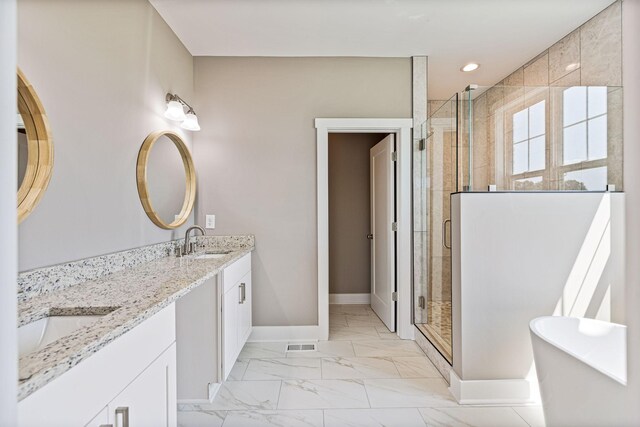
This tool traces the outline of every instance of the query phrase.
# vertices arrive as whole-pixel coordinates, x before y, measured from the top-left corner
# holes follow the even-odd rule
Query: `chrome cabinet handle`
[[[242,304],[245,302],[246,298],[246,293],[245,288],[246,290],[246,285],[245,283],[241,283],[239,286],[240,295],[240,299],[239,303]]]
[[[368,234],[367,237],[367,239],[372,240],[373,240],[373,234]]]
[[[118,416],[122,414],[122,425],[121,427],[129,427],[129,407],[117,407],[115,411],[115,415],[116,427],[120,427],[120,426],[118,422]]]
[[[447,223],[451,223],[451,219],[447,219],[443,221],[442,230],[442,241],[443,247],[447,249],[451,249],[451,245],[447,245],[446,232],[447,226],[446,228]]]

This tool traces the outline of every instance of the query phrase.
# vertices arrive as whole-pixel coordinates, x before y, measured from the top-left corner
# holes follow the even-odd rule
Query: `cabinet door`
[[[115,427],[122,427],[126,425],[138,427],[175,427],[177,423],[177,403],[175,395],[175,384],[176,348],[174,344],[168,349],[127,386],[109,405],[109,413],[110,423]],[[128,424],[124,421],[128,418]]]
[[[238,318],[239,296],[239,287],[237,283],[223,295],[223,306],[222,310],[223,326],[222,330],[223,338],[223,379],[226,380],[234,364],[239,352],[238,345]]]
[[[252,322],[251,318],[252,312],[252,300],[251,296],[252,292],[251,281],[251,272],[249,271],[240,281],[239,285],[242,297],[240,300],[238,314],[238,352],[242,349],[251,332],[251,328]]]

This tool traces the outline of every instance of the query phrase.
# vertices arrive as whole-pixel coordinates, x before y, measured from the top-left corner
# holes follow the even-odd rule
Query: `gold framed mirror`
[[[137,186],[140,199],[145,212],[154,224],[163,229],[173,229],[177,228],[186,222],[194,207],[196,191],[196,178],[195,169],[191,155],[185,143],[177,133],[170,131],[159,131],[149,134],[142,144],[138,155],[136,171]]]
[[[47,117],[40,100],[35,91],[22,72],[17,70],[17,100],[18,114],[17,127],[18,159],[18,186],[17,203],[18,223],[22,222],[36,207],[44,194],[50,181],[53,167],[53,145]]]

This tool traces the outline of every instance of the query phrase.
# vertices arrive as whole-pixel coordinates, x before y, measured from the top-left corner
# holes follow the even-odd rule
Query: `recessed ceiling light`
[[[580,67],[580,63],[572,63],[568,65],[565,68],[566,71],[573,71],[579,68]]]
[[[464,72],[468,72],[473,71],[479,68],[480,65],[476,63],[469,63],[462,67],[460,70]]]

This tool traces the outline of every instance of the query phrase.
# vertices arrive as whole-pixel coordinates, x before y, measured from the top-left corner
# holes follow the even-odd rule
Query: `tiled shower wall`
[[[622,189],[622,86],[622,63],[621,0],[619,0],[496,84],[473,101],[473,190],[486,191],[488,184],[497,184],[499,189],[511,190],[505,171],[510,170],[509,151],[510,145],[500,141],[510,141],[512,121],[501,117],[523,109],[544,98],[552,104],[562,102],[562,87],[573,86],[609,86],[608,97],[608,182],[616,185],[616,189]],[[563,190],[557,175],[548,169],[545,173],[542,190]],[[496,149],[496,142],[505,148],[503,157],[498,155],[501,151]],[[547,124],[561,121],[556,117],[547,117]],[[547,143],[547,151],[552,150],[555,144]],[[554,108],[547,108],[547,115],[553,114]],[[547,158],[557,154],[547,152]]]
[[[473,190],[485,191],[488,185],[497,182],[495,145],[496,137],[496,120],[499,112],[507,103],[521,99],[523,107],[534,88],[588,85],[595,86],[622,86],[622,71],[621,1],[619,0],[500,81],[473,101]],[[426,72],[416,74],[416,65],[414,57],[414,148],[413,152],[414,178],[414,299],[427,295],[427,283],[430,274],[451,282],[450,262],[442,262],[442,271],[430,271],[428,267],[428,249],[430,245],[427,233],[430,216],[427,204],[427,187],[430,161],[427,150],[420,151],[418,147],[421,131],[420,126],[426,118],[417,113],[416,104],[420,106],[423,98],[427,93],[425,86],[420,86],[420,79],[426,76]],[[622,157],[621,146],[622,131],[621,122],[609,123],[610,157]],[[427,100],[426,105],[426,117],[430,116],[444,105],[445,100]],[[610,168],[609,182],[615,183],[618,190],[622,188],[621,169]],[[433,300],[446,300],[450,298],[450,289],[433,289]],[[610,104],[617,108],[621,108],[621,90],[609,92]],[[426,311],[417,309],[416,303],[415,323],[426,323]],[[466,155],[468,135],[461,131],[461,156]],[[444,162],[445,173],[450,176],[455,165],[451,162]],[[442,227],[433,225],[433,243],[437,239]],[[500,129],[502,139],[508,134],[509,129]],[[447,209],[449,203],[448,196],[443,204],[443,209]],[[467,164],[463,164],[460,173],[465,175]],[[460,125],[468,127],[468,122]],[[610,114],[614,118],[620,115]]]

